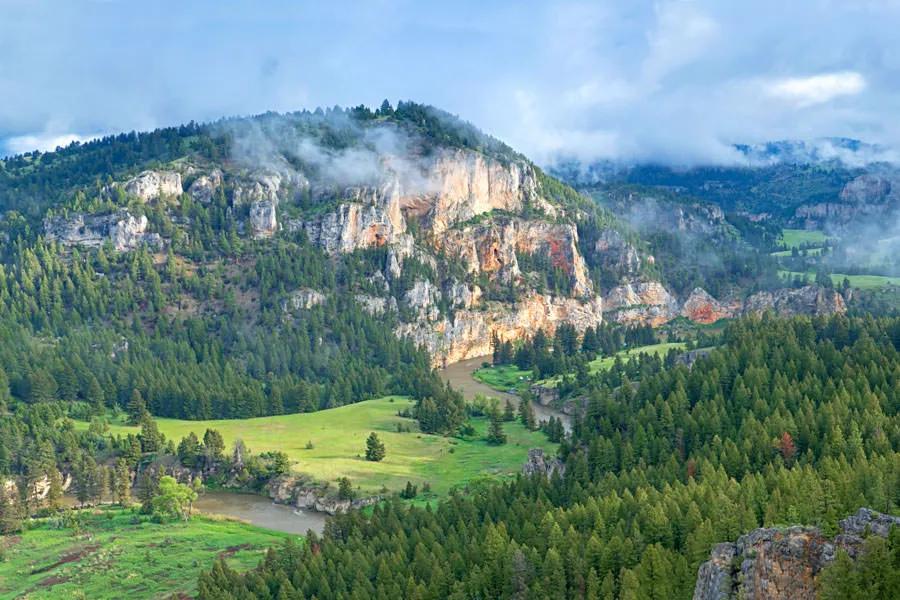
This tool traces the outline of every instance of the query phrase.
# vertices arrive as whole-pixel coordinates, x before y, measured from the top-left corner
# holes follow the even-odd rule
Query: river
[[[509,400],[517,408],[521,398],[513,393],[498,391],[475,379],[472,374],[486,361],[490,361],[489,357],[477,357],[454,363],[439,371],[441,377],[453,387],[461,391],[468,401],[473,399],[476,394],[498,398],[501,402]],[[532,407],[539,422],[547,421],[552,415],[561,420],[566,431],[571,431],[571,417],[559,411],[532,401]]]
[[[240,519],[264,528],[301,535],[306,534],[309,529],[320,534],[324,529],[326,514],[314,511],[301,510],[287,505],[273,503],[269,498],[260,495],[230,492],[218,491],[208,491],[201,495],[193,505],[195,510],[202,513],[223,515]]]
[[[270,499],[262,495],[215,490],[203,492],[193,504],[194,513],[215,514],[235,518],[263,528],[304,536],[308,530],[321,534],[324,528],[327,515],[319,512],[302,510],[286,505],[273,503]],[[64,506],[78,506],[77,499],[67,494],[63,500]]]

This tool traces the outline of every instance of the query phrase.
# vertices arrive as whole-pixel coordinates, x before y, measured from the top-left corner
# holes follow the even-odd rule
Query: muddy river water
[[[478,357],[454,363],[439,371],[441,377],[453,387],[462,391],[467,399],[472,399],[477,394],[497,398],[502,402],[508,400],[517,408],[520,400],[518,395],[512,393],[497,391],[475,379],[472,374],[486,361],[490,361],[490,357]],[[536,402],[531,402],[534,412],[539,421],[546,421],[552,416],[560,418],[567,432],[571,427],[571,417],[557,410],[542,405]]]

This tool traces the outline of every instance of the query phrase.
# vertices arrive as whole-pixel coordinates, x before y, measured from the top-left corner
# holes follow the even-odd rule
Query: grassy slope
[[[829,275],[836,286],[842,285],[845,276],[850,282],[851,287],[862,289],[874,289],[883,287],[889,285],[900,285],[900,277],[894,277],[874,275],[849,275],[838,273],[834,273]],[[803,275],[802,273],[789,271],[778,271],[781,277],[788,277],[792,279],[798,275]],[[812,282],[815,278],[815,273],[806,273],[806,280]]]
[[[400,397],[388,397],[317,412],[240,420],[194,421],[157,419],[161,432],[176,442],[193,430],[201,438],[206,428],[214,428],[222,433],[228,445],[240,437],[254,453],[272,450],[284,451],[290,458],[295,471],[309,475],[319,481],[334,483],[340,476],[346,476],[364,492],[377,492],[384,486],[393,491],[400,490],[408,480],[417,483],[430,482],[435,494],[444,494],[452,487],[484,475],[500,475],[517,473],[527,457],[527,449],[537,447],[553,452],[555,448],[542,433],[528,431],[517,423],[507,423],[505,429],[510,441],[504,446],[489,446],[482,438],[486,428],[485,419],[475,419],[471,422],[479,433],[478,439],[464,440],[420,433],[414,420],[397,417],[398,410],[412,407],[413,401]],[[365,440],[371,431],[376,431],[385,444],[388,456],[381,462],[375,463],[364,460]],[[113,434],[137,433],[137,428],[123,425],[111,425]],[[411,433],[396,433],[397,423],[413,428]],[[304,448],[309,440],[314,444],[313,450]]]
[[[273,532],[236,521],[215,520],[196,516],[188,523],[153,524],[143,516],[140,523],[132,524],[133,513],[129,510],[107,507],[100,510],[80,511],[85,520],[80,532],[52,527],[48,519],[35,521],[36,527],[16,536],[0,539],[0,545],[6,545],[5,560],[0,562],[0,598],[73,598],[163,598],[177,593],[194,594],[199,571],[210,567],[217,556],[227,556],[232,567],[243,570],[256,566],[266,548],[280,543],[288,534]]]
[[[494,367],[482,367],[473,374],[475,378],[496,389],[506,391],[522,382],[519,378],[523,377],[529,382],[532,374],[530,370],[524,371],[513,365],[502,365]],[[602,370],[607,370],[613,365],[617,356],[626,361],[630,356],[642,353],[664,355],[671,349],[681,349],[685,348],[685,343],[659,343],[620,351],[616,355],[598,358],[588,363],[589,371],[592,374]],[[537,382],[547,387],[555,387],[558,377]]]
[[[508,391],[521,385],[530,382],[532,375],[532,370],[522,370],[514,365],[497,365],[499,366],[483,367],[474,372],[473,377],[479,381],[498,391]]]
[[[799,247],[805,244],[816,245],[820,245],[826,243],[827,237],[824,232],[815,230],[789,229],[783,229],[780,241],[780,245],[788,249],[795,247]]]

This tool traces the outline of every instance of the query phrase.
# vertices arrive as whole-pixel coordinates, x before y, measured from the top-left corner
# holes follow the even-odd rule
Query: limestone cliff
[[[857,513],[839,522],[840,534],[830,539],[815,527],[764,528],[755,530],[739,538],[736,542],[718,544],[712,549],[710,560],[700,565],[693,600],[814,600],[816,596],[816,580],[821,571],[833,561],[838,549],[843,549],[852,557],[856,556],[863,543],[863,535],[868,532],[874,535],[887,536],[892,526],[900,526],[900,517],[884,515],[863,507]]]
[[[70,246],[99,247],[108,242],[118,251],[132,250],[142,244],[157,247],[161,245],[162,241],[159,234],[148,232],[148,219],[145,215],[135,216],[126,210],[122,210],[106,215],[95,215],[79,213],[49,217],[44,221],[44,232],[46,239]]]
[[[492,340],[495,336],[502,341],[521,339],[532,335],[541,328],[553,334],[557,325],[564,322],[572,323],[579,330],[598,325],[602,320],[602,303],[599,297],[583,300],[536,294],[515,303],[488,302],[478,310],[458,310],[450,317],[444,317],[434,322],[418,321],[403,323],[398,330],[399,335],[408,336],[431,353],[437,367],[469,358],[488,355],[492,350]]]

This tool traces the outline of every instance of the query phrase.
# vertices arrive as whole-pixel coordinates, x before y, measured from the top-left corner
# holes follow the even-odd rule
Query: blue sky
[[[460,115],[544,163],[561,154],[586,158],[654,159],[680,164],[731,161],[730,143],[843,135],[900,147],[900,63],[900,1],[876,0],[545,2],[371,0],[364,2],[61,0],[0,0],[0,154],[52,147],[67,140],[241,114],[411,99],[436,105]]]

